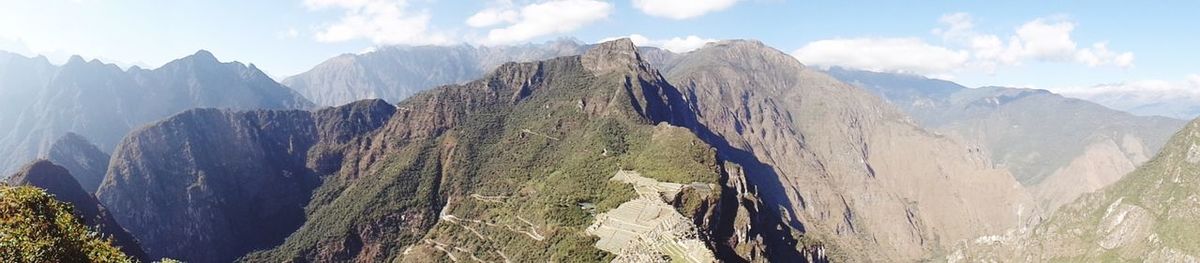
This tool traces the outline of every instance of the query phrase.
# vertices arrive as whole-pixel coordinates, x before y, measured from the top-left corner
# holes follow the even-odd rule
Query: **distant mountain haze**
[[[387,46],[362,54],[345,54],[330,59],[301,74],[287,78],[281,81],[321,106],[333,106],[364,99],[382,99],[394,103],[398,102],[421,91],[442,85],[463,83],[480,77],[503,63],[532,61],[564,56],[581,54],[586,46],[572,40],[561,40],[538,45],[505,46],[495,47],[462,45],[448,46]]]
[[[188,109],[204,107],[238,109],[308,109],[314,107],[312,103],[298,94],[274,81],[252,65],[248,66],[235,62],[221,63],[208,51],[199,51],[193,55],[170,62],[159,68],[151,70],[134,67],[124,71],[113,65],[93,60],[89,62],[77,56],[73,57],[63,66],[49,65],[44,58],[27,58],[10,55],[0,56],[0,99],[10,103],[0,103],[0,167],[0,171],[10,171],[37,156],[47,155],[53,142],[69,132],[77,134],[92,142],[103,151],[111,151],[122,137],[131,130]]]
[[[1051,210],[1085,193],[1097,190],[1114,182],[1153,156],[1173,133],[1184,125],[1184,121],[1162,117],[1137,116],[1108,108],[1092,102],[1066,97],[1043,90],[996,87],[967,88],[952,82],[907,75],[832,68],[826,71],[833,76],[877,94],[913,116],[915,120],[931,130],[957,137],[976,145],[986,152],[994,164],[1010,171],[1025,185],[1030,186],[1046,208]]]
[[[1143,165],[1114,183],[1098,191],[1086,194],[1066,205],[1035,228],[989,238],[995,242],[966,243],[952,253],[954,259],[973,261],[985,261],[1020,258],[1031,261],[1119,262],[1126,261],[1165,262],[1194,262],[1200,259],[1200,189],[1200,124],[1200,120],[1194,120],[1172,136],[1160,152]]]
[[[442,46],[386,46],[367,53],[341,55],[325,61],[306,72],[286,78],[282,82],[319,105],[333,106],[366,99],[382,99],[394,103],[398,102],[421,91],[449,84],[458,84],[477,79],[504,63],[511,62],[527,62],[563,56],[581,55],[592,46],[569,39],[561,39],[545,43],[495,47],[466,45]],[[658,66],[675,55],[669,51],[648,47],[640,47],[639,52],[648,63]]]

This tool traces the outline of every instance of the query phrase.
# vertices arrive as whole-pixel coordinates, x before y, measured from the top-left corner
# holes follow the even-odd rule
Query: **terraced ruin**
[[[596,216],[594,224],[587,228],[587,233],[600,237],[595,247],[618,255],[612,262],[715,262],[715,257],[697,237],[697,232],[693,224],[669,204],[684,188],[691,188],[695,190],[712,191],[713,187],[702,183],[685,184],[662,182],[642,176],[634,171],[621,170],[616,173],[611,180],[632,184],[638,197],[622,204],[614,209]]]

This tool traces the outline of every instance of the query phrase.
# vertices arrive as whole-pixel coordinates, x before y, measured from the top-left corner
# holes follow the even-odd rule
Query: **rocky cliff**
[[[131,133],[115,151],[107,176],[97,195],[145,246],[148,253],[156,258],[167,257],[194,262],[228,262],[251,251],[276,246],[305,221],[304,206],[309,202],[312,192],[321,182],[320,174],[339,158],[338,151],[346,140],[377,128],[395,109],[382,101],[363,101],[340,107],[314,111],[258,111],[240,112],[212,109],[191,110]]]

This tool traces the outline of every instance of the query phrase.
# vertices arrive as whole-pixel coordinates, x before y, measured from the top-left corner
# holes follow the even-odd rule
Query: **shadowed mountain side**
[[[396,109],[378,99],[314,111],[259,111],[239,112],[211,109],[190,110],[131,133],[115,151],[106,178],[97,195],[144,245],[153,258],[167,257],[194,262],[229,262],[251,251],[275,246],[305,222],[304,207],[328,170],[335,170],[345,146],[354,138],[377,129]]]
[[[106,174],[110,156],[93,145],[85,138],[80,135],[73,133],[68,133],[51,145],[49,152],[46,157],[49,160],[60,165],[68,170],[88,193],[94,193],[98,189]]]

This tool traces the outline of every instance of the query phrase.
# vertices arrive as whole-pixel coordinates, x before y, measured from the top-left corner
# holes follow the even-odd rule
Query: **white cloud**
[[[1093,44],[1092,48],[1087,48],[1079,50],[1076,55],[1076,60],[1093,67],[1107,65],[1113,65],[1124,68],[1131,67],[1133,64],[1134,56],[1131,52],[1117,53],[1110,51],[1107,47],[1107,42],[1100,42]]]
[[[510,9],[497,9],[493,8],[491,9],[486,9],[473,15],[466,20],[467,25],[478,28],[495,26],[504,23],[514,23],[518,21],[519,13]]]
[[[509,44],[516,43],[547,35],[570,32],[608,17],[613,10],[612,4],[596,0],[560,0],[531,4],[521,7],[519,11],[507,10],[520,15],[511,21],[498,19],[491,21],[484,18],[477,19],[476,24],[492,26],[504,22],[507,26],[490,30],[483,42],[487,44]],[[471,17],[481,16],[480,13],[491,12],[502,15],[506,10],[486,9]]]
[[[303,3],[311,10],[340,9],[346,13],[337,22],[320,27],[314,35],[315,39],[322,42],[341,42],[359,39],[367,39],[376,44],[407,44],[412,45],[435,44],[446,44],[454,42],[451,37],[443,33],[433,32],[430,27],[431,16],[425,11],[415,11],[408,10],[409,5],[407,0],[307,0]]]
[[[1197,113],[1196,109],[1200,102],[1200,75],[1192,74],[1187,76],[1185,81],[1170,81],[1153,79],[1103,84],[1081,87],[1073,87],[1055,88],[1050,90],[1067,96],[1088,100],[1113,108],[1143,115],[1160,115],[1185,119],[1194,118]]]
[[[632,0],[634,7],[649,15],[679,20],[697,17],[708,13],[726,9],[734,5],[739,0]]]
[[[1023,25],[1016,30],[1016,34],[1010,41],[1009,49],[1016,49],[1018,54],[1029,58],[1050,61],[1065,61],[1071,59],[1076,49],[1076,44],[1072,39],[1070,34],[1074,30],[1075,26],[1074,22],[1064,21],[1058,21],[1048,22],[1046,19],[1040,18],[1029,22]]]
[[[1125,68],[1132,67],[1135,58],[1132,52],[1117,52],[1110,49],[1107,41],[1096,42],[1085,48],[1080,48],[1071,35],[1077,24],[1059,16],[1031,20],[1014,29],[1007,37],[976,32],[974,19],[968,13],[951,13],[938,18],[941,26],[930,31],[933,35],[941,37],[943,44],[929,44],[917,38],[861,38],[822,40],[810,43],[792,54],[805,63],[819,65],[835,65],[879,71],[903,72],[944,77],[956,72],[971,70],[993,73],[1000,67],[1021,65],[1027,62],[1077,63],[1091,67],[1114,66]]]
[[[929,44],[917,38],[856,38],[854,39],[841,39],[823,40],[812,42],[793,52],[793,56],[802,62],[813,65],[828,66],[842,66],[876,71],[897,72],[932,75],[954,71],[965,64],[969,58],[969,54],[965,51],[957,51]]]
[[[1133,66],[1134,55],[1130,52],[1119,53],[1108,49],[1108,42],[1104,41],[1093,43],[1090,47],[1080,49],[1071,35],[1077,24],[1062,17],[1038,18],[1023,24],[1005,41],[998,35],[978,33],[974,29],[974,22],[970,15],[965,13],[946,14],[938,21],[945,27],[932,30],[935,35],[940,35],[948,44],[960,46],[972,53],[972,65],[990,72],[1001,66],[1019,65],[1027,61],[1058,62],[1069,62],[1078,63],[1094,67],[1111,65],[1125,68]]]
[[[702,38],[694,35],[690,35],[686,37],[675,37],[668,39],[651,39],[645,36],[638,34],[633,34],[628,36],[607,38],[600,41],[600,42],[604,42],[620,38],[629,38],[636,46],[649,46],[658,47],[677,53],[685,53],[702,47],[708,43],[718,41],[715,39]]]

